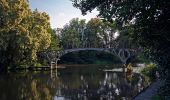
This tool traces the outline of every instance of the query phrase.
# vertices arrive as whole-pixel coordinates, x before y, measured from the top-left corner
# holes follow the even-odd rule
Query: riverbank
[[[58,64],[57,67],[54,63],[51,68],[51,66],[43,66],[37,67],[39,66],[33,67],[18,67],[11,69],[13,68],[9,69],[9,71],[13,71],[28,70],[32,70],[30,71],[34,70],[32,71],[36,70],[34,71],[45,70],[43,71],[54,69],[54,70],[57,69],[69,68],[80,67],[81,68],[82,67],[93,66],[91,67],[98,66],[100,70],[101,69],[115,69],[116,67],[116,69],[121,67],[123,65],[119,64],[113,64],[115,65],[111,64],[106,64],[108,65],[104,64]]]
[[[140,70],[144,68],[144,66],[140,66],[142,67],[133,67],[133,72],[136,73],[140,73]],[[115,69],[103,70],[106,71],[115,71],[122,72],[123,69],[121,68],[113,68]],[[127,68],[124,70],[127,71]]]

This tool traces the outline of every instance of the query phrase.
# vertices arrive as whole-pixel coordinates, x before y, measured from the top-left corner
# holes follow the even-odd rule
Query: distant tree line
[[[130,48],[134,47],[134,44],[132,44],[132,41],[124,34],[125,32],[118,30],[118,27],[116,23],[111,23],[107,21],[102,20],[98,18],[94,18],[90,19],[86,24],[86,21],[83,19],[73,18],[69,23],[65,25],[63,29],[61,29],[60,36],[59,35],[62,49],[79,48]],[[119,33],[121,32],[122,34]]]

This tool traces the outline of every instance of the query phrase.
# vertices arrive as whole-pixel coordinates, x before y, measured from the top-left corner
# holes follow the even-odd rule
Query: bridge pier
[[[50,68],[52,71],[53,67],[54,62],[52,60],[50,63]]]
[[[58,67],[58,62],[60,59],[58,57],[55,61],[51,61],[50,65],[50,69],[57,69]]]
[[[56,70],[58,67],[58,61],[61,59],[57,58],[55,64]]]
[[[58,74],[57,69],[58,68],[57,65],[58,60],[61,60],[59,59],[54,60],[56,61],[51,61],[50,70],[51,68],[50,74],[51,72],[51,78],[59,77],[56,75]]]
[[[56,68],[55,70],[51,70],[50,73],[51,79],[54,78],[58,77],[58,73]]]
[[[126,71],[128,58],[129,59],[131,56],[130,51],[126,49],[120,49],[118,53],[117,54],[117,55],[123,64],[123,67],[122,70],[124,74]]]

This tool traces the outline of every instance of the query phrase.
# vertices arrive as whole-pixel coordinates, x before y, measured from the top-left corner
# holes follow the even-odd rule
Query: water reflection
[[[35,73],[31,72],[23,73],[15,74],[17,73],[12,73],[5,75],[1,75],[0,78],[0,89],[1,93],[0,96],[0,100],[54,100],[118,100],[123,99],[121,100],[126,100],[130,99],[143,89],[148,84],[143,77],[138,74],[132,74],[124,76],[125,75],[119,72],[104,72],[97,69],[87,67],[85,68],[70,68],[62,69],[58,71],[40,72]]]

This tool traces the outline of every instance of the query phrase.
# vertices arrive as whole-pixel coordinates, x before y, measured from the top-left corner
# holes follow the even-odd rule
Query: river
[[[110,72],[104,71],[110,66],[101,66],[87,65],[81,66],[78,65],[74,66],[67,66],[64,68],[56,70],[46,71],[26,71],[14,72],[10,72],[6,74],[1,74],[0,77],[0,100],[130,100],[139,93],[146,87],[150,84],[150,83],[147,78],[144,77],[137,73],[127,74],[121,73],[123,72],[109,71]]]

